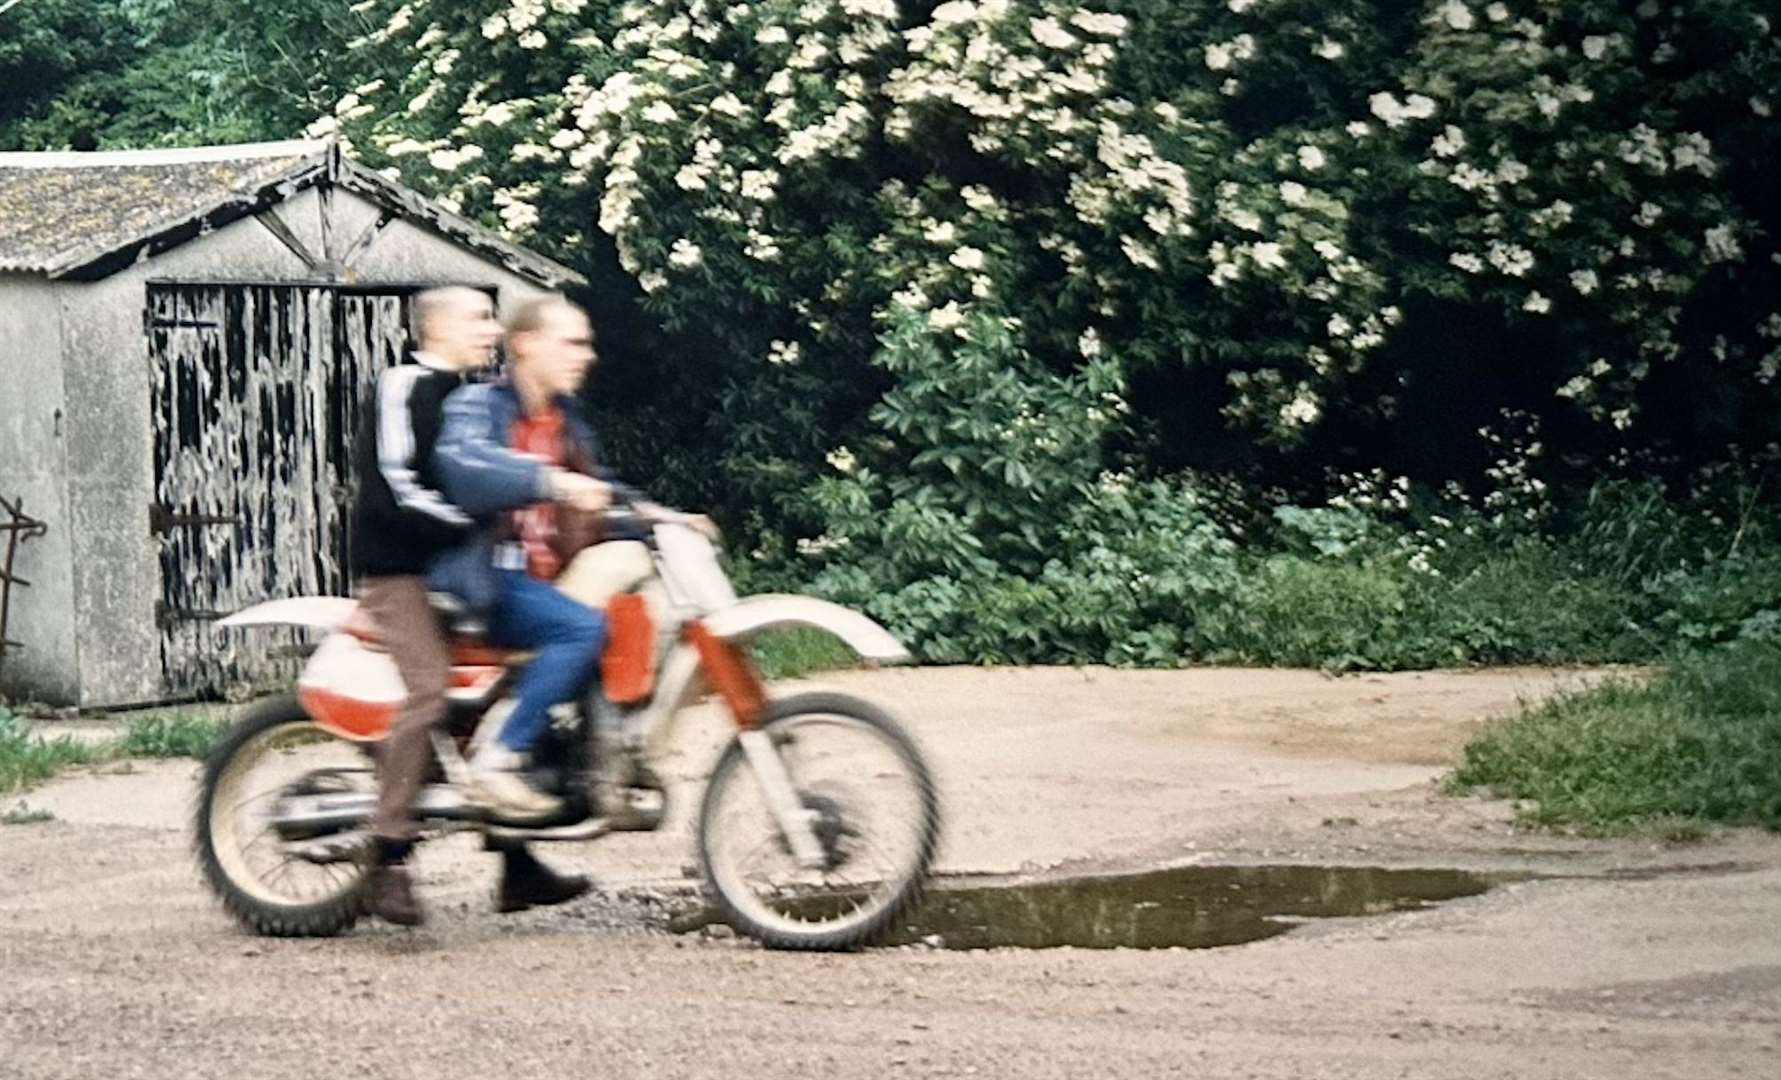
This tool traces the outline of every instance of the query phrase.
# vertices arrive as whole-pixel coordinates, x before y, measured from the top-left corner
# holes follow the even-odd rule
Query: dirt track
[[[564,910],[498,918],[487,906],[494,862],[460,837],[427,848],[419,867],[434,923],[418,933],[371,927],[330,942],[272,942],[240,934],[201,893],[185,844],[192,764],[139,764],[131,774],[66,778],[28,797],[58,816],[49,824],[0,828],[0,1077],[572,1076],[616,1071],[639,1076],[873,1076],[877,1075],[1520,1078],[1781,1076],[1781,838],[1739,831],[1693,847],[1564,839],[1515,831],[1502,804],[1438,798],[1429,784],[1479,722],[1553,686],[1553,677],[1530,671],[1330,679],[1297,672],[949,671],[840,675],[824,680],[880,698],[909,720],[941,770],[948,820],[944,872],[1045,875],[1203,862],[1450,866],[1566,875],[1506,886],[1420,912],[1315,922],[1271,940],[1215,951],[881,951],[840,958],[768,954],[740,942],[665,936],[633,894],[682,888],[691,844],[683,821],[655,834],[545,852],[556,863],[596,874],[604,894]],[[720,731],[698,716],[669,775],[689,785],[711,764]]]

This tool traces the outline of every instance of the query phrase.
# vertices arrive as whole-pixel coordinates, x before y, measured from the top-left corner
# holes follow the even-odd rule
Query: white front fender
[[[838,638],[864,661],[883,665],[908,663],[913,659],[907,649],[888,631],[869,617],[835,603],[811,597],[785,594],[767,594],[749,597],[704,618],[706,627],[720,639],[742,641],[768,630],[799,626],[822,630]]]
[[[226,627],[239,627],[285,625],[304,626],[331,630],[343,625],[358,606],[358,602],[349,598],[322,596],[288,598],[261,603],[244,609],[218,621],[215,625]]]

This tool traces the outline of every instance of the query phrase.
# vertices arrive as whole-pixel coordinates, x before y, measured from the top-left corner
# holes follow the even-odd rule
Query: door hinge
[[[151,535],[161,535],[179,527],[221,525],[239,526],[241,522],[238,517],[227,515],[201,514],[184,514],[174,513],[166,504],[152,504],[149,508],[149,528]]]
[[[158,628],[165,630],[178,623],[215,621],[227,617],[231,612],[214,610],[175,608],[171,607],[163,601],[157,601],[155,605],[155,621]]]

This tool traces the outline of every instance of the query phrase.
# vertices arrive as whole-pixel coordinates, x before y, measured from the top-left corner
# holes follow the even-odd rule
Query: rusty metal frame
[[[0,510],[4,510],[7,520],[0,520],[0,530],[7,538],[4,562],[0,567],[0,668],[9,649],[24,648],[22,643],[8,639],[6,635],[9,620],[12,590],[13,586],[28,587],[30,582],[15,575],[13,571],[18,547],[23,541],[43,536],[49,528],[45,522],[30,517],[22,511],[23,497],[10,502],[0,496]]]

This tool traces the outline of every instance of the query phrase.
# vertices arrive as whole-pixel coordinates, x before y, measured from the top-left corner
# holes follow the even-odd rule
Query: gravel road
[[[1578,839],[1517,831],[1503,803],[1440,797],[1432,782],[1485,719],[1587,675],[1524,670],[1331,678],[1301,671],[927,670],[831,675],[822,682],[875,697],[906,718],[940,769],[948,821],[941,872],[1025,881],[1193,864],[1283,864],[1461,868],[1518,877],[1483,894],[1411,912],[1309,921],[1281,937],[1215,950],[938,950],[914,946],[836,957],[772,954],[728,937],[668,934],[665,918],[692,890],[686,808],[723,735],[711,713],[695,713],[667,772],[682,797],[663,831],[543,852],[555,864],[595,875],[597,894],[564,909],[498,917],[489,904],[495,862],[465,836],[428,845],[417,867],[432,922],[419,932],[368,925],[333,941],[268,941],[241,933],[203,893],[187,846],[193,763],[141,763],[63,778],[24,797],[56,815],[49,823],[0,827],[0,1077],[17,1080],[129,1077],[658,1077],[1105,1076],[1629,1080],[1781,1076],[1781,837],[1736,829],[1695,845]]]

